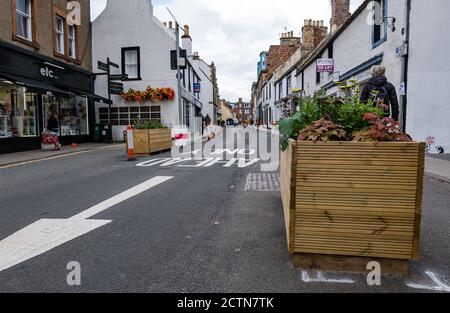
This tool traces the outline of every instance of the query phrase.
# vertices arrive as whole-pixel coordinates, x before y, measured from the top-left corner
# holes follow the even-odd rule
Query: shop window
[[[125,126],[134,124],[137,120],[148,121],[157,121],[161,122],[161,106],[131,106],[129,107],[112,108],[111,113],[111,124],[114,126]],[[100,124],[104,125],[108,125],[108,108],[99,108],[99,114]]]
[[[37,106],[38,106],[37,95],[33,93],[26,92],[25,88],[16,86],[10,83],[1,82],[0,85],[0,138],[11,137],[33,137],[38,135],[38,131]]]
[[[64,35],[65,22],[64,19],[58,16],[56,18],[56,25],[55,29],[56,35],[56,52],[60,53],[61,54],[65,54]]]
[[[88,115],[88,106],[87,99],[83,97],[74,97],[66,98],[50,96],[43,96],[43,110],[44,116],[43,120],[44,124],[44,131],[50,131],[58,134],[62,136],[74,136],[87,135],[89,134]]]
[[[129,47],[127,48],[122,48],[122,75],[128,75],[128,80],[141,80],[140,57],[140,47]]]

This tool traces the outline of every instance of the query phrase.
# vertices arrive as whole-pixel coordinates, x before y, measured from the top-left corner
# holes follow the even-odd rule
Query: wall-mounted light
[[[396,22],[396,18],[394,17],[384,17],[382,22],[387,21],[387,26],[391,28],[392,32],[395,32],[396,28],[395,24]],[[391,23],[389,23],[389,18],[391,21]]]

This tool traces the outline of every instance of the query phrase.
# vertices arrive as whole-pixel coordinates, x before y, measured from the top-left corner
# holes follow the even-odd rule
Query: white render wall
[[[383,54],[383,58],[382,65],[386,67],[386,76],[391,83],[396,87],[398,93],[400,85],[403,80],[402,73],[402,59],[396,56],[396,48],[402,45],[403,41],[406,40],[406,33],[402,35],[402,28],[406,28],[406,0],[388,0],[388,10],[387,15],[396,17],[396,29],[393,33],[389,27],[387,31],[387,41],[375,48],[372,47],[372,26],[367,22],[370,15],[370,10],[366,10],[361,13],[352,22],[335,40],[333,44],[333,51],[335,63],[335,71],[342,75],[378,55]],[[316,84],[316,63],[314,62],[305,69],[305,91],[307,96],[311,95],[332,80],[332,76],[325,73],[322,74],[321,84]],[[370,69],[354,77],[360,82],[367,80],[370,76]],[[328,58],[328,53],[326,50],[321,57]],[[400,94],[398,97],[400,103]]]
[[[108,56],[112,62],[121,65],[121,47],[140,47],[141,76],[142,80],[124,82],[125,91],[131,88],[137,90],[144,90],[149,86],[155,88],[170,87],[175,90],[176,96],[173,101],[165,101],[158,104],[161,108],[162,121],[169,126],[178,125],[178,96],[176,72],[170,69],[170,51],[175,49],[176,38],[173,30],[166,28],[153,14],[153,7],[150,0],[108,0],[106,9],[102,12],[92,24],[93,48],[93,65],[96,70],[98,60],[105,62]],[[201,77],[202,91],[199,98],[203,105],[202,113],[208,113],[212,120],[213,114],[212,102],[213,94],[212,83],[201,75],[200,67],[206,74],[211,73],[211,69],[203,61],[197,62],[191,60],[196,72]],[[97,95],[107,96],[107,84],[105,76],[98,76],[95,85]],[[123,132],[127,126],[113,126],[113,140],[118,141],[123,140]],[[115,107],[138,105],[125,103],[120,96],[112,96]],[[192,132],[201,132],[201,126],[193,122],[194,109],[191,108],[191,118]],[[194,96],[193,92],[184,88],[184,93]],[[108,106],[98,103],[96,113],[98,121],[98,107]],[[122,70],[115,70],[112,74],[120,74]]]
[[[96,69],[98,60],[105,62],[107,57],[110,57],[111,61],[121,66],[121,48],[139,46],[140,50],[141,74],[142,80],[125,82],[124,87],[125,91],[131,88],[137,90],[145,90],[150,84],[153,88],[170,87],[177,91],[177,83],[174,71],[170,70],[170,50],[175,48],[175,35],[153,16],[153,8],[150,0],[109,0],[105,9],[92,24],[93,50],[93,65]],[[172,125],[177,124],[178,116],[177,99],[160,103],[163,122]],[[105,76],[98,76],[95,85],[95,89],[97,94],[107,97],[107,84]],[[118,141],[122,140],[125,126],[113,126],[114,140]],[[128,106],[120,96],[113,96],[114,106]],[[122,71],[115,70],[116,75]],[[96,106],[106,106],[101,103]]]
[[[450,28],[450,1],[436,0],[412,0],[410,38],[408,88],[407,130],[415,139],[424,141],[429,137],[435,138],[435,145],[431,146],[430,153],[437,153],[436,146],[443,146],[446,153],[450,153],[450,38],[449,34]]]

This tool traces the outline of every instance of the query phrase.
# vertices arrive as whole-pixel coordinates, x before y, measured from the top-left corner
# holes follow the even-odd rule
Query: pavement
[[[449,255],[450,185],[429,177],[425,181],[421,259],[412,263],[412,272],[408,277],[383,276],[381,286],[369,287],[366,275],[327,272],[303,271],[293,267],[287,249],[283,213],[280,193],[273,182],[267,181],[272,190],[249,189],[248,179],[262,174],[259,163],[208,163],[192,160],[188,162],[173,161],[170,152],[129,162],[123,150],[119,149],[100,149],[0,169],[0,252],[0,292],[61,292],[65,293],[94,292],[174,292],[187,293],[234,292],[238,293],[371,292],[435,292],[449,289],[450,278]],[[81,285],[72,286],[68,283],[74,263],[79,265]],[[19,248],[25,238],[34,243],[33,247],[43,253],[32,255]],[[42,242],[47,237],[61,232],[66,236],[55,242]],[[40,225],[45,227],[38,237],[36,231]],[[243,137],[242,131],[238,129],[232,132]],[[215,139],[219,145],[220,137]],[[278,173],[272,172],[270,178]]]
[[[433,155],[426,158],[426,166],[425,170],[427,175],[440,180],[450,183],[450,154],[444,154],[442,155]]]
[[[68,146],[64,146],[59,150],[34,150],[14,153],[6,154],[0,154],[0,168],[3,167],[41,160],[51,158],[59,157],[64,156],[70,154],[77,154],[92,151],[110,149],[118,149],[121,147],[125,147],[124,144],[116,144],[94,143],[86,143],[82,144],[78,144],[76,147]]]

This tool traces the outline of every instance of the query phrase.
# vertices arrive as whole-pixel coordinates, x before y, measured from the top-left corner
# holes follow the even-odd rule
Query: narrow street
[[[294,292],[426,292],[438,286],[426,272],[430,272],[447,287],[450,281],[449,251],[450,185],[431,178],[426,179],[421,261],[412,263],[412,273],[407,277],[383,277],[382,286],[368,287],[365,275],[334,273],[303,272],[293,267],[287,249],[282,207],[276,172],[262,174],[259,162],[240,168],[237,163],[227,167],[220,163],[209,166],[194,167],[199,162],[169,163],[147,162],[150,166],[136,166],[146,161],[172,158],[170,152],[129,162],[123,148],[95,151],[1,169],[0,236],[0,251],[4,253],[0,267],[0,292],[239,292]],[[20,242],[12,243],[5,238],[43,219],[68,219],[95,207],[86,213],[87,220],[104,221],[72,239],[63,239],[50,250],[3,270],[6,260],[16,260],[22,253],[16,248],[22,246]],[[162,177],[166,179],[114,205],[95,206],[147,181]],[[69,270],[65,266],[74,261],[81,265],[81,286],[69,286],[66,280]],[[236,132],[238,136],[243,136],[243,130],[228,129],[225,133]],[[28,228],[26,235],[33,238],[33,228]],[[411,289],[408,284],[422,285]],[[253,179],[260,179],[261,183],[252,183]],[[48,231],[59,231],[57,226]]]

